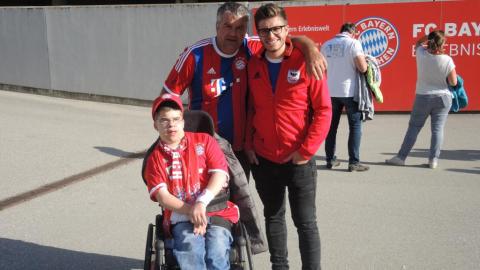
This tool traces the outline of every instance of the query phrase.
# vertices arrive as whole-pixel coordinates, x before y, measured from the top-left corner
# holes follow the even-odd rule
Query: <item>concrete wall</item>
[[[71,93],[118,97],[130,99],[151,100],[157,96],[170,69],[184,48],[198,40],[215,34],[216,10],[220,3],[205,4],[103,6],[19,8],[0,8],[0,84],[8,85],[10,89],[17,90],[23,87],[33,89],[38,88]],[[348,1],[308,1],[300,2],[286,1],[279,4],[286,6],[299,5],[344,4]],[[384,0],[380,2],[411,2],[411,0]],[[379,1],[364,0],[357,3],[378,3]],[[252,3],[249,7],[257,7],[260,3]]]
[[[48,47],[46,35],[47,29],[45,22],[45,14],[44,9],[40,8],[23,9],[11,8],[0,8],[0,82],[5,83],[32,86],[43,88],[51,88]]]
[[[218,4],[197,5],[108,6],[72,7],[14,8],[0,8],[0,83],[73,92],[141,99],[151,99],[158,95],[165,77],[178,56],[188,44],[215,33],[215,17]]]

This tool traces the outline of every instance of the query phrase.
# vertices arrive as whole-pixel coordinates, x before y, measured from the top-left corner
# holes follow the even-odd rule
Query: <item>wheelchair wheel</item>
[[[149,224],[148,226],[147,237],[145,252],[144,266],[144,270],[152,270],[151,265],[152,267],[152,254],[154,253],[153,246],[153,224]]]
[[[253,270],[253,264],[251,250],[250,251],[251,245],[250,240],[247,233],[243,223],[239,223],[234,226],[233,231],[232,231],[235,235],[234,245],[232,246],[232,250],[230,256],[230,260],[231,266],[230,270]]]

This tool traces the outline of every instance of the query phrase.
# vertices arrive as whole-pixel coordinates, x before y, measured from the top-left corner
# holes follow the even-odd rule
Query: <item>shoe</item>
[[[438,159],[436,158],[429,160],[429,167],[432,169],[434,169],[438,167]]]
[[[403,166],[405,165],[405,161],[398,157],[399,156],[395,156],[389,159],[385,160],[385,163],[391,165]]]
[[[332,160],[329,162],[327,162],[326,167],[328,169],[332,169],[332,167],[338,167],[340,164],[340,162],[335,159],[336,160]]]
[[[362,163],[358,163],[354,164],[349,164],[348,168],[349,172],[357,171],[360,172],[369,170],[369,166],[361,164]]]

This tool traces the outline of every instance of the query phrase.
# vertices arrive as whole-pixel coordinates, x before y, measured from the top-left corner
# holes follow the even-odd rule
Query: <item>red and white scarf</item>
[[[183,137],[176,149],[171,148],[159,140],[160,149],[170,158],[166,160],[167,175],[169,179],[168,187],[170,193],[181,200],[191,204],[195,201],[197,196],[200,191],[200,182],[198,177],[188,177],[188,173],[187,170],[192,169],[197,169],[196,166],[193,168],[189,168],[189,159],[194,157],[189,157],[187,151],[188,151],[187,147],[188,143],[186,137]]]

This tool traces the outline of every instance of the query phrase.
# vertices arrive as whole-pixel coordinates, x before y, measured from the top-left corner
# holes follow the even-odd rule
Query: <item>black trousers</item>
[[[266,231],[270,254],[270,260],[272,264],[272,269],[289,269],[288,261],[287,240],[287,230],[285,218],[286,205],[285,196],[287,188],[293,222],[297,229],[299,240],[299,245],[302,263],[302,269],[309,269],[320,270],[320,239],[316,219],[316,207],[315,203],[316,191],[316,178],[317,174],[315,160],[310,160],[307,164],[301,165],[296,165],[292,163],[279,164],[270,161],[257,155],[259,161],[259,165],[251,165],[252,172],[256,187],[264,206],[264,213],[266,225]]]

